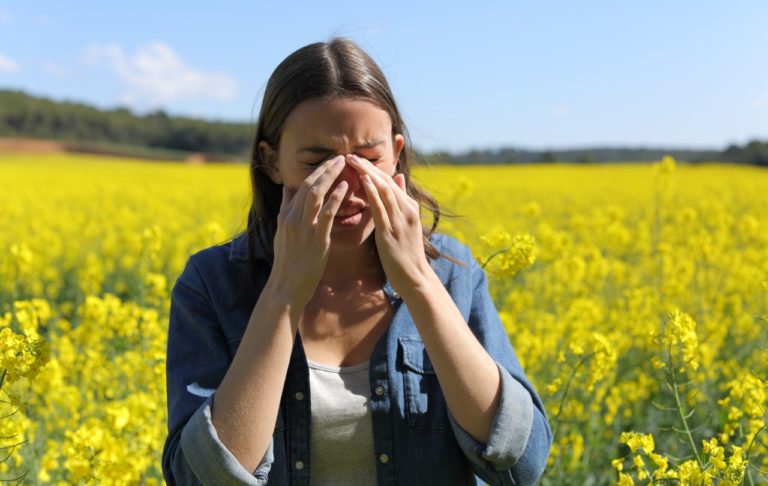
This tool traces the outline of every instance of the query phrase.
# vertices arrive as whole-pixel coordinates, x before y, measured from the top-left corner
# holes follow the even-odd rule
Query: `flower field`
[[[688,166],[667,158],[654,164],[583,166],[557,165],[416,168],[414,178],[448,208],[464,217],[441,219],[439,230],[466,242],[489,273],[492,295],[524,368],[544,400],[556,442],[542,484],[767,484],[768,472],[768,172],[749,167],[718,165]],[[164,359],[170,288],[192,252],[226,240],[244,227],[249,200],[248,167],[237,165],[192,166],[86,156],[0,154],[0,212],[4,223],[0,238],[0,479],[31,484],[163,484],[159,462],[166,431]]]

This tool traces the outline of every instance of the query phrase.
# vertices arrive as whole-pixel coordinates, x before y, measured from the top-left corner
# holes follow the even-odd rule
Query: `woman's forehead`
[[[300,149],[307,147],[346,147],[351,149],[370,148],[384,144],[391,138],[391,122],[388,112],[367,101],[344,99],[325,100],[319,99],[311,99],[300,103],[287,118],[283,130],[283,141],[291,145],[301,145]]]

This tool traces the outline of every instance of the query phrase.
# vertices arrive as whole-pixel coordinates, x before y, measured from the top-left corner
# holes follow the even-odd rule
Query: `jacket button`
[[[400,299],[400,295],[395,291],[393,289],[393,295],[394,299]]]
[[[303,461],[300,460],[295,462],[295,469],[300,470],[301,470],[304,468],[304,464]]]
[[[379,457],[379,461],[384,464],[388,463],[389,459],[389,456],[386,454],[380,454]]]
[[[304,396],[303,392],[300,391],[295,393],[295,399],[299,401],[302,401],[304,398]]]
[[[384,387],[382,386],[377,386],[375,389],[375,394],[379,396],[380,396],[384,395],[385,391]]]

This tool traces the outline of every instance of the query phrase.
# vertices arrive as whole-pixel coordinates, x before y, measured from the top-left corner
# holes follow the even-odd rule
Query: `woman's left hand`
[[[430,266],[424,251],[422,224],[420,218],[419,203],[408,195],[406,191],[404,174],[398,173],[393,177],[380,169],[367,160],[353,155],[347,155],[347,162],[360,173],[361,178],[376,227],[375,236],[376,245],[383,268],[393,288],[403,296],[410,289],[424,285],[433,271]]]

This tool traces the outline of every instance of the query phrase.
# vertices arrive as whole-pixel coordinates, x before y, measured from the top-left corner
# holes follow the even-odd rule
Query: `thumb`
[[[282,187],[282,196],[280,208],[281,213],[287,206],[291,199],[292,194],[291,193],[291,189],[284,185]]]
[[[396,183],[404,192],[406,191],[405,182],[405,178],[404,174],[400,173],[399,173],[395,175],[394,179]]]

